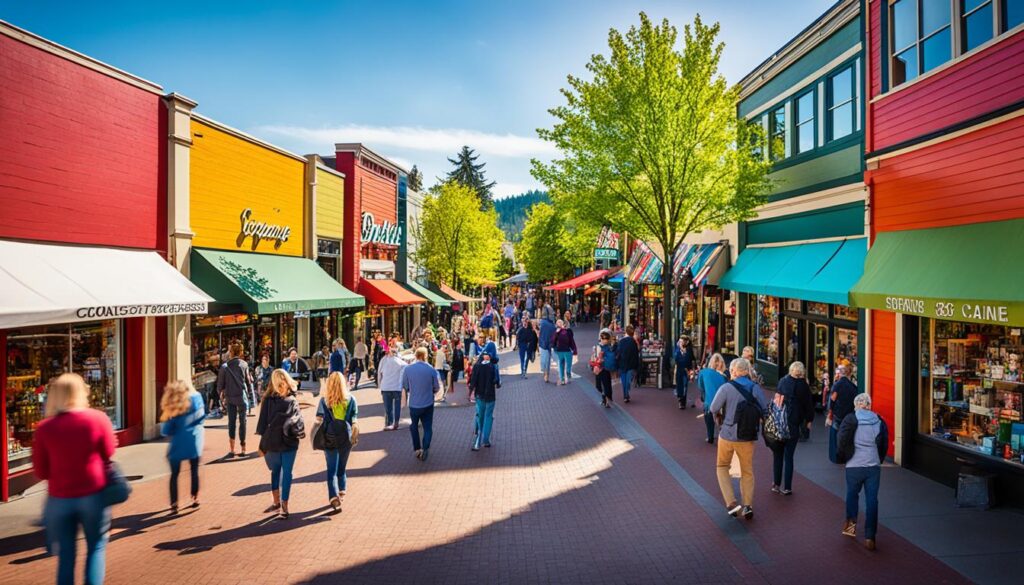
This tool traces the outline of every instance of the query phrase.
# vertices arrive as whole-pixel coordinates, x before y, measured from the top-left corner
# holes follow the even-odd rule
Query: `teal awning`
[[[439,307],[450,307],[453,302],[438,294],[426,287],[421,285],[414,281],[410,280],[410,281],[401,283],[412,292],[425,298],[432,304]]]
[[[719,286],[724,289],[753,294],[758,294],[843,305],[850,305],[849,291],[862,275],[866,253],[866,238],[851,238],[844,240],[746,249],[740,254],[736,265],[723,276]]]

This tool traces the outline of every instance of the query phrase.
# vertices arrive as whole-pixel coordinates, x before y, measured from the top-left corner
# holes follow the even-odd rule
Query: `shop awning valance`
[[[382,306],[412,305],[426,303],[427,299],[410,291],[397,281],[386,279],[361,279],[358,290],[366,299],[367,304]]]
[[[502,281],[503,284],[521,284],[529,282],[529,275],[525,273],[514,275]]]
[[[574,289],[584,286],[604,277],[610,271],[601,269],[588,272],[573,278],[550,286],[544,287],[546,290],[559,291]]]
[[[868,252],[864,274],[850,292],[855,306],[958,321],[1024,326],[1024,273],[1010,262],[1002,262],[1024,248],[1024,219],[949,227],[880,233]]]
[[[481,298],[474,298],[463,294],[443,283],[438,283],[438,288],[447,296],[453,299],[454,301],[462,303],[475,302],[480,302],[484,300]]]
[[[119,318],[189,314],[205,314],[212,299],[182,275],[155,252],[95,247],[55,245],[22,242],[0,241],[0,329],[15,327]]]
[[[852,238],[840,241],[819,242],[770,247],[748,248],[741,253],[735,266],[724,275],[719,284],[720,288],[741,292],[844,305],[850,305],[849,291],[862,274],[866,249],[866,238]]]
[[[430,303],[440,307],[451,307],[452,301],[434,292],[428,288],[419,284],[414,281],[409,281],[401,283],[404,285],[413,293],[425,298]]]
[[[245,312],[257,314],[273,314],[298,311],[340,308],[358,308],[365,305],[365,298],[345,288],[324,271],[317,263],[310,259],[288,256],[203,249],[193,249],[191,256],[191,280],[220,304],[240,306]]]

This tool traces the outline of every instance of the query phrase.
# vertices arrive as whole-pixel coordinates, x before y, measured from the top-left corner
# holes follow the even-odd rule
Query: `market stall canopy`
[[[642,241],[638,241],[629,262],[629,280],[634,283],[643,284],[656,284],[661,282],[662,271],[664,264],[655,250],[648,244]]]
[[[0,329],[15,327],[118,318],[188,314],[205,314],[212,299],[190,282],[155,252],[94,247],[57,245],[4,241],[0,242]]]
[[[273,314],[297,311],[342,308],[359,308],[365,305],[365,298],[345,288],[324,271],[315,261],[299,257],[193,248],[191,255],[191,280],[220,304],[240,306],[245,312],[256,314]]]
[[[361,279],[359,285],[359,293],[365,296],[368,304],[383,306],[412,305],[426,303],[427,299],[420,295],[412,293],[401,284],[396,281],[387,279]]]
[[[430,303],[440,307],[451,307],[452,301],[441,296],[426,287],[419,284],[414,281],[410,281],[401,283],[411,292],[424,298]]]
[[[604,277],[609,271],[604,269],[591,271],[566,281],[545,287],[545,290],[559,291],[579,288],[591,283],[594,281]]]
[[[521,284],[529,282],[529,275],[526,273],[521,273],[510,277],[502,281],[502,284]]]
[[[849,291],[863,273],[864,259],[866,252],[866,238],[852,238],[843,240],[768,247],[749,247],[741,253],[735,266],[724,275],[719,284],[721,288],[734,291],[844,305],[850,305]]]
[[[459,303],[472,302],[479,302],[484,300],[481,298],[473,298],[458,292],[449,286],[443,283],[439,283],[438,286],[443,293]]]
[[[1024,273],[996,260],[1011,252],[1024,249],[1024,218],[950,227],[879,233],[868,253],[863,275],[853,288],[850,295],[854,306],[957,321],[1017,326],[1024,326]]]
[[[723,252],[727,249],[725,244],[720,243],[704,244],[687,244],[683,243],[677,251],[673,267],[674,278],[678,281],[688,270],[692,277],[694,285],[698,287],[702,286],[706,283],[714,285],[718,285],[727,268],[725,259],[728,255]]]

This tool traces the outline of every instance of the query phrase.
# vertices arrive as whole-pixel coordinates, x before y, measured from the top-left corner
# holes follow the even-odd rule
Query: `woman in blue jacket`
[[[161,434],[170,438],[167,456],[171,468],[170,483],[171,514],[176,514],[178,510],[178,478],[182,462],[187,459],[190,463],[192,508],[198,507],[199,479],[199,459],[203,449],[205,409],[203,398],[188,382],[178,380],[167,383],[161,400],[162,420]]]
[[[618,348],[612,339],[611,331],[607,329],[602,329],[600,333],[600,341],[598,347],[601,370],[596,376],[596,384],[598,391],[602,393],[602,405],[606,408],[610,408],[613,401],[612,396],[612,390],[611,373],[616,370],[618,357],[617,352]]]
[[[694,355],[690,340],[687,336],[682,335],[676,345],[674,350],[675,372],[675,394],[677,398],[680,409],[686,409],[688,386],[690,373],[696,366]]]
[[[715,352],[709,360],[707,367],[700,370],[697,381],[701,394],[702,407],[704,412],[703,416],[707,431],[706,443],[714,444],[715,422],[714,417],[710,410],[710,406],[719,388],[727,382],[725,360],[721,354]]]

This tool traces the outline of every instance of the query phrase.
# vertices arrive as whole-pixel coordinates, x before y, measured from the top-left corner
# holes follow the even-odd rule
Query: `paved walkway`
[[[563,387],[542,383],[537,373],[524,381],[513,374],[515,357],[506,353],[491,448],[471,453],[473,409],[463,406],[437,408],[431,459],[424,464],[413,457],[408,431],[382,432],[383,412],[378,391],[359,389],[362,440],[350,459],[348,496],[342,514],[329,514],[322,456],[303,442],[296,465],[289,520],[276,520],[261,512],[270,503],[268,471],[259,458],[226,460],[225,422],[209,420],[202,478],[202,507],[176,517],[168,515],[162,444],[149,444],[122,449],[127,473],[144,475],[129,502],[116,508],[108,559],[108,583],[447,583],[759,583],[863,582],[866,578],[918,583],[963,583],[967,579],[894,532],[886,515],[876,554],[840,536],[841,502],[826,485],[840,470],[814,468],[825,479],[798,477],[792,498],[769,498],[770,462],[764,449],[758,453],[759,484],[756,519],[748,524],[725,516],[714,478],[713,449],[701,442],[696,412],[675,410],[669,391],[641,389],[630,406],[601,409],[587,376]],[[43,555],[41,531],[31,525],[44,498],[36,493],[0,507],[0,584],[51,583],[56,561]],[[883,482],[883,514],[888,514],[890,472]],[[312,416],[312,397],[305,396],[307,418]],[[800,447],[798,456],[813,455],[813,448]],[[580,330],[581,348],[592,331]],[[464,403],[464,385],[456,396]]]

